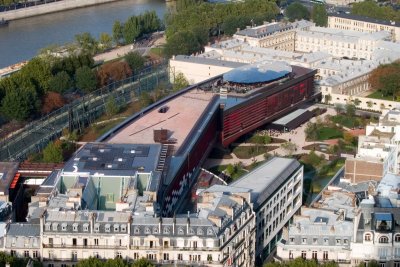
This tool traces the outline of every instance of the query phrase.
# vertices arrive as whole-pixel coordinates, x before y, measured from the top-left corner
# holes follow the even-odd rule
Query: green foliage
[[[376,2],[371,0],[361,2],[352,4],[352,8],[351,13],[353,14],[365,16],[372,18],[380,19],[385,20],[390,20],[399,21],[400,19],[400,12],[393,9],[392,7],[388,6],[379,6]]]
[[[43,153],[43,161],[49,163],[59,163],[63,162],[63,152],[60,144],[59,143],[51,142],[44,148]]]
[[[290,261],[284,262],[269,262],[264,265],[264,267],[338,267],[339,265],[333,261],[329,262],[319,263],[315,260],[306,260],[302,258],[297,258],[295,259]]]
[[[112,96],[113,95],[109,96],[105,104],[105,107],[106,113],[109,117],[110,116],[116,115],[119,111],[120,109],[116,102],[114,97]]]
[[[355,105],[351,104],[347,104],[345,107],[346,112],[346,116],[350,117],[354,117],[355,115],[356,109]]]
[[[288,154],[290,157],[297,149],[297,145],[294,143],[290,142],[286,142],[282,144],[281,143],[281,148],[285,150]]]
[[[178,91],[189,86],[189,83],[183,74],[184,73],[178,73],[175,78],[174,80],[173,87],[173,91]]]
[[[288,6],[285,13],[289,20],[290,21],[292,22],[296,20],[300,20],[302,19],[309,20],[310,18],[310,14],[308,10],[305,6],[298,2],[294,2]]]
[[[144,108],[152,104],[153,102],[153,100],[148,92],[142,92],[139,99],[141,107]]]
[[[191,31],[178,31],[168,39],[167,43],[165,45],[164,49],[164,53],[167,57],[171,57],[174,55],[189,55],[199,51],[202,49],[201,45],[196,35]]]
[[[154,264],[153,264],[148,260],[144,258],[141,258],[141,259],[134,261],[131,265],[131,267],[154,267]]]
[[[113,40],[111,36],[107,33],[103,32],[100,35],[99,40],[100,46],[103,51],[112,48],[112,44]]]
[[[166,30],[167,42],[166,47],[168,47],[166,55],[170,56],[178,54],[190,54],[200,51],[203,45],[207,43],[210,36],[215,36],[221,33],[232,34],[236,32],[236,28],[242,28],[251,24],[251,19],[255,25],[273,19],[278,14],[279,10],[275,2],[271,1],[257,0],[249,0],[241,2],[217,4],[191,0],[179,0],[177,4],[176,10],[166,15]]]
[[[328,18],[328,17],[325,5],[319,4],[315,4],[313,7],[311,14],[312,21],[313,20],[316,24],[316,26],[320,26],[325,27],[327,26]]]
[[[84,66],[77,69],[75,74],[76,86],[78,88],[84,92],[89,92],[93,91],[96,87],[96,82],[97,84],[95,73],[89,68],[90,67]]]
[[[143,69],[145,61],[145,60],[139,53],[135,51],[136,52],[130,52],[124,56],[125,60],[126,61],[133,72],[134,73],[138,72],[139,70]]]
[[[63,93],[72,87],[73,84],[71,79],[67,72],[66,71],[63,71],[59,72],[49,80],[49,85],[50,91],[52,91],[57,92],[62,94]]]
[[[123,26],[120,21],[119,22],[118,20],[114,22],[112,30],[112,34],[113,40],[116,45],[119,45],[121,42],[123,38]]]
[[[40,96],[49,90],[49,81],[52,76],[50,63],[46,61],[46,60],[42,58],[36,57],[31,60],[17,73],[22,80],[31,81],[35,87],[35,89]]]
[[[305,129],[306,139],[311,140],[317,140],[318,138],[318,125],[316,123],[308,122]]]
[[[160,20],[155,12],[156,11],[148,11],[138,16],[132,16],[127,19],[123,26],[114,24],[113,31],[114,40],[121,36],[118,34],[122,31],[122,36],[126,44],[127,43],[132,43],[138,38],[146,34],[157,31],[161,28],[161,24]]]
[[[82,260],[79,261],[76,266],[79,267],[102,267],[104,266],[104,262],[97,258],[91,257],[90,258]]]
[[[38,111],[38,108],[40,104],[40,101],[37,94],[35,90],[31,88],[25,88],[19,87],[12,90],[8,90],[5,95],[1,102],[1,112],[5,117],[9,119],[13,119],[19,121],[23,121],[29,118]]]
[[[92,55],[93,55],[98,52],[98,43],[96,39],[88,32],[83,32],[85,33],[75,35],[75,39],[78,45],[82,50],[82,52]]]

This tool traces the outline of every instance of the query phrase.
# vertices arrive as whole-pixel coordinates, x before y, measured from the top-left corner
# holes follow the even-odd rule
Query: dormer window
[[[134,233],[137,234],[141,233],[140,232],[140,228],[139,227],[135,227],[134,229]]]
[[[94,230],[95,232],[99,232],[100,225],[97,223],[94,225]]]
[[[105,232],[110,232],[110,224],[106,224],[105,227]]]
[[[121,226],[121,232],[126,232],[126,226],[127,225],[123,224]]]
[[[114,224],[114,232],[119,232],[119,224]]]
[[[46,231],[50,231],[51,229],[51,223],[46,223],[45,225],[45,229]]]
[[[178,234],[183,235],[184,233],[184,232],[183,228],[179,227],[178,230]]]
[[[150,234],[151,232],[149,227],[146,227],[145,230],[145,234]]]
[[[83,223],[83,231],[88,232],[89,230],[89,224],[85,223],[84,225]]]
[[[169,234],[170,232],[169,227],[164,227],[163,231],[165,235],[166,234]]]
[[[53,231],[57,231],[58,229],[58,223],[53,223],[52,227]]]
[[[74,223],[73,226],[73,231],[76,232],[78,231],[78,223]]]
[[[195,235],[195,232],[193,228],[190,228],[189,230],[189,234],[193,235],[194,233]]]
[[[207,235],[213,235],[214,233],[212,229],[213,228],[208,228],[207,231]]]

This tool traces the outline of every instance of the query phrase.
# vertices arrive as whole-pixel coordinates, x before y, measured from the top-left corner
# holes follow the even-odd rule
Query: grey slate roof
[[[233,187],[246,188],[251,190],[251,200],[254,204],[254,209],[261,205],[268,197],[272,195],[275,190],[285,181],[289,178],[288,177],[301,166],[299,162],[294,159],[283,158],[275,157],[266,163],[260,166],[251,172],[252,173],[247,174],[238,180],[229,185]]]
[[[7,236],[16,236],[31,237],[40,236],[40,226],[39,224],[21,223],[13,223],[9,225],[7,232]]]
[[[330,13],[329,16],[331,17],[335,17],[348,19],[362,21],[366,22],[379,24],[397,27],[400,27],[400,24],[394,23],[396,24],[392,24],[391,21],[382,20],[368,17],[354,14],[340,13]]]

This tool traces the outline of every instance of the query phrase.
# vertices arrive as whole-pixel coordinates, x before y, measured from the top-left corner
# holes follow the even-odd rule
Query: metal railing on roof
[[[120,81],[114,82],[91,93],[82,97],[47,115],[37,120],[30,123],[19,131],[0,140],[0,161],[18,161],[26,158],[30,153],[39,152],[48,144],[48,142],[61,135],[64,128],[71,130],[77,129],[82,130],[88,125],[92,123],[105,112],[105,105],[108,97],[113,96],[118,106],[122,106],[129,103],[143,91],[152,91],[162,81],[168,81],[168,67],[166,63],[155,67],[151,66],[143,70],[138,74]]]

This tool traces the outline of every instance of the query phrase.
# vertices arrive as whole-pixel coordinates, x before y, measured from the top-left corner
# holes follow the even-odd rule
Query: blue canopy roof
[[[228,82],[248,84],[269,82],[283,77],[292,72],[291,66],[285,63],[281,62],[263,62],[256,64],[252,65],[248,65],[234,69],[228,72],[223,75],[223,79]]]

